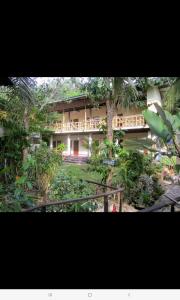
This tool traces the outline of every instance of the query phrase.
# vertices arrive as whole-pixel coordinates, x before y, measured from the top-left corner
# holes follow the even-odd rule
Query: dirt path
[[[126,204],[128,203],[123,203],[122,208],[122,212],[136,212],[139,210],[136,210],[133,206]],[[111,212],[113,211],[113,205],[117,206],[116,207],[116,211],[119,212],[119,203],[118,205],[117,201],[109,201],[109,207],[108,211]],[[104,208],[102,203],[101,207],[100,207],[95,211],[98,212],[104,212]]]

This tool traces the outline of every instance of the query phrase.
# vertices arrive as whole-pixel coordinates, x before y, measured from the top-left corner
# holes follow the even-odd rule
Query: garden
[[[113,189],[122,189],[120,201],[117,194],[111,193],[108,197],[109,212],[136,212],[155,204],[168,189],[180,183],[180,169],[179,165],[180,151],[180,145],[177,137],[180,130],[180,104],[179,99],[180,91],[179,78],[163,79],[169,86],[166,100],[163,107],[155,104],[156,112],[150,110],[144,106],[144,96],[142,92],[146,87],[148,78],[133,78],[136,84],[130,85],[132,81],[128,81],[121,77],[99,78],[88,78],[84,84],[78,79],[63,79],[54,83],[37,86],[35,80],[31,78],[12,78],[13,87],[1,87],[0,94],[0,127],[4,132],[0,137],[0,212],[11,212],[38,211],[38,206],[43,207],[47,205],[46,212],[104,212],[104,197],[89,199],[93,196],[107,193]],[[107,125],[103,125],[104,140],[100,142],[92,141],[91,150],[91,155],[87,163],[77,164],[64,162],[63,153],[66,147],[62,142],[55,148],[49,148],[49,141],[52,131],[47,129],[46,125],[56,121],[59,115],[48,111],[48,103],[58,97],[65,99],[70,96],[78,94],[84,88],[96,104],[103,97],[107,97]],[[113,132],[111,124],[114,109],[121,102],[122,106],[129,105],[142,106],[144,118],[155,138],[133,139],[129,140],[125,138],[125,133],[121,130]],[[34,147],[34,140],[41,136],[38,147]],[[149,84],[156,84],[159,79],[155,78],[154,81],[149,79]],[[88,199],[73,202],[73,199],[88,198]],[[88,143],[84,139],[84,144]]]

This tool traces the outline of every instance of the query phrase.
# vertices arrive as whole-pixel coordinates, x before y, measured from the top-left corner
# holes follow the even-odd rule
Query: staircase
[[[81,164],[89,162],[88,161],[88,157],[74,156],[64,156],[64,162],[73,163]]]

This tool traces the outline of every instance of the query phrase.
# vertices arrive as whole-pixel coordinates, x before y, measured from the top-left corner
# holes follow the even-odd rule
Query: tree
[[[29,130],[29,111],[34,103],[35,102],[35,98],[33,92],[33,88],[35,87],[35,83],[36,84],[34,79],[30,77],[12,77],[10,78],[13,83],[13,87],[12,87],[15,93],[19,98],[21,103],[24,107],[24,114],[23,116],[24,128],[27,133]],[[24,148],[23,151],[23,159],[24,161],[27,157],[28,153],[28,148]],[[28,134],[27,136],[27,143],[28,141]]]
[[[26,160],[30,147],[31,137],[33,133],[42,133],[46,132],[45,127],[50,120],[52,121],[54,116],[51,116],[48,111],[45,101],[47,100],[45,98],[48,93],[48,87],[37,88],[33,80],[26,78],[13,78],[12,80],[14,84],[13,86],[3,87],[0,88],[0,126],[2,126],[4,133],[0,140],[0,145],[1,149],[0,154],[0,162],[2,169],[7,170],[8,178],[11,180],[18,175],[21,168],[22,162]]]
[[[138,97],[138,92],[136,86],[137,79],[128,77],[89,77],[87,82],[82,85],[82,90],[85,91],[86,95],[93,101],[95,105],[98,105],[101,100],[105,100],[106,104],[107,114],[107,132],[106,137],[108,141],[108,148],[109,158],[112,159],[113,155],[113,127],[112,122],[115,115],[117,106],[124,107],[129,107],[135,104]],[[107,185],[111,185],[112,179],[112,168],[110,168],[109,175],[107,179]]]
[[[111,144],[113,142],[113,133],[112,122],[115,115],[117,106],[125,107],[129,107],[136,102],[138,96],[138,92],[136,88],[136,84],[134,78],[126,77],[89,77],[87,82],[83,85],[83,91],[85,91],[88,97],[93,100],[97,106],[100,100],[106,100],[107,116],[107,138]],[[112,158],[112,153],[110,150],[109,157]]]
[[[59,78],[53,78],[48,84],[44,84],[45,87],[46,85],[46,94],[44,103],[52,103],[58,101],[65,101],[69,99],[70,97],[77,96],[81,94],[81,90],[80,90],[82,82],[83,82],[83,78],[73,77],[67,78],[61,77],[57,77]],[[43,85],[38,89],[43,88],[44,88]]]

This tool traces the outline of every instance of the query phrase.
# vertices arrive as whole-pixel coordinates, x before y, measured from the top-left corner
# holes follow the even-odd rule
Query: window
[[[57,148],[60,143],[61,145],[61,140],[55,141],[57,140],[53,141],[53,148]]]
[[[99,121],[101,119],[99,118],[101,117],[97,116],[93,118],[95,121]]]

